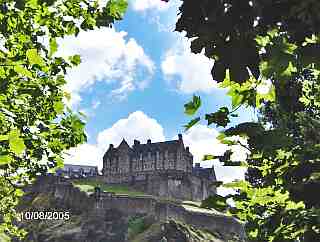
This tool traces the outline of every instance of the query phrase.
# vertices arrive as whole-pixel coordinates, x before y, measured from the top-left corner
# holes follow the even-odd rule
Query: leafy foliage
[[[218,126],[226,127],[227,125],[230,121],[229,116],[228,118],[229,113],[229,109],[226,107],[221,107],[217,112],[209,114],[206,114],[205,118],[208,122],[208,126],[209,125],[213,123],[214,123]]]
[[[237,194],[227,196],[233,199],[235,207],[225,207],[224,198],[217,196],[204,201],[205,206],[227,209],[230,214],[245,222],[249,241],[261,242],[270,241],[298,241],[311,242],[320,240],[320,204],[316,196],[320,188],[320,141],[319,137],[320,127],[320,68],[319,64],[320,48],[319,32],[320,16],[320,2],[316,0],[300,1],[268,1],[202,0],[198,1],[184,0],[180,10],[180,17],[176,25],[176,31],[186,31],[186,38],[192,38],[191,51],[199,54],[204,48],[204,54],[214,60],[212,75],[222,88],[227,88],[232,101],[232,111],[227,107],[221,107],[218,111],[205,115],[208,125],[213,124],[227,128],[218,138],[227,145],[235,145],[229,137],[240,136],[247,139],[246,148],[251,151],[245,162],[237,162],[248,167],[245,181],[237,181],[223,186],[238,190]],[[258,122],[241,123],[233,127],[228,127],[231,116],[241,105],[255,109],[259,118]],[[231,154],[229,149],[219,160],[226,165],[235,164],[230,161]],[[271,82],[268,93],[261,93],[258,87],[267,81]],[[208,154],[204,159],[218,158]]]
[[[185,107],[185,112],[187,115],[191,115],[195,114],[200,107],[201,105],[201,100],[199,96],[193,96],[193,97],[192,101],[191,101],[183,106]]]
[[[186,131],[196,124],[200,121],[200,117],[199,117],[192,119],[189,123],[184,126]]]
[[[67,69],[77,65],[82,61],[79,54],[66,59],[54,55],[58,49],[57,39],[69,35],[76,35],[82,30],[90,30],[96,27],[109,26],[116,20],[121,19],[128,4],[125,0],[109,0],[106,6],[99,6],[99,1],[68,0],[60,1],[29,0],[17,1],[0,1],[0,115],[0,233],[0,237],[15,236],[22,237],[25,233],[16,227],[13,222],[16,217],[15,207],[23,193],[22,190],[23,186],[33,181],[36,176],[43,173],[54,172],[55,168],[63,166],[62,152],[87,140],[84,131],[84,123],[77,114],[65,107],[63,99],[71,96],[63,91],[63,87],[66,82],[64,78]],[[48,40],[49,46],[44,45],[40,40],[44,38]]]
[[[259,50],[255,39],[259,36],[265,36],[270,29],[277,26],[281,32],[288,33],[293,42],[301,44],[305,41],[305,37],[309,37],[314,33],[319,33],[319,27],[320,19],[318,12],[320,5],[319,1],[314,0],[306,1],[266,1],[260,0],[254,1],[246,0],[242,1],[222,0],[211,0],[213,1],[203,0],[196,1],[190,0],[184,0],[180,10],[181,14],[176,25],[176,31],[186,31],[186,37],[193,38],[190,50],[194,53],[200,53],[204,48],[206,56],[215,60],[215,64],[212,70],[213,78],[219,82],[223,81],[226,69],[229,69],[231,80],[241,83],[247,80],[250,75],[248,68],[257,79],[260,73],[259,68],[260,59],[259,56]],[[307,52],[315,59],[317,59],[316,53]],[[261,39],[260,44],[268,40]]]

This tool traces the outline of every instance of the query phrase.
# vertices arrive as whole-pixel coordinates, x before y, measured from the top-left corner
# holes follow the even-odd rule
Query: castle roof
[[[134,144],[131,148],[128,144],[124,138],[116,149],[112,144],[111,144],[105,155],[107,155],[111,153],[115,154],[119,152],[121,150],[127,151],[131,153],[140,153],[155,152],[159,151],[160,152],[170,151],[173,152],[177,150],[181,147],[184,147],[183,143],[182,136],[181,134],[178,135],[179,139],[177,140],[172,140],[168,141],[151,143],[151,142],[150,138],[145,144],[142,144],[137,140],[134,141]],[[188,148],[187,151],[188,153]]]
[[[154,152],[158,151],[163,152],[167,150],[169,151],[173,151],[178,149],[181,145],[181,141],[179,140],[173,140],[169,141],[152,143],[151,142],[144,144],[137,144],[133,146],[133,151],[140,153],[149,152]]]
[[[119,145],[117,149],[130,149],[130,147],[124,138],[123,139]]]

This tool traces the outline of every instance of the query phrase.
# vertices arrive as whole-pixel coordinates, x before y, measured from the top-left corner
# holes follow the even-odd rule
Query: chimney
[[[179,141],[182,141],[182,134],[178,134]]]
[[[113,144],[110,144],[109,149],[112,149],[114,147]]]
[[[147,142],[147,144],[151,144],[151,139],[148,139]]]
[[[189,152],[189,147],[186,147],[186,152]]]
[[[139,141],[135,139],[134,142],[135,147],[136,146],[140,144],[140,141]]]

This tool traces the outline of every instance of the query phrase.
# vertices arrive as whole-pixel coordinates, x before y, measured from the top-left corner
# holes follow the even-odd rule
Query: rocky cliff
[[[22,241],[29,242],[124,242],[205,242],[244,241],[244,235],[242,225],[231,218],[223,215],[211,215],[187,210],[181,205],[149,198],[110,197],[106,196],[104,200],[90,196],[74,187],[69,183],[58,183],[54,178],[46,179],[39,179],[37,183],[28,189],[19,209],[23,213],[29,212],[29,217],[25,217],[19,224],[29,232],[27,237]],[[40,211],[62,213],[68,212],[68,217],[52,219],[30,219],[30,213]]]

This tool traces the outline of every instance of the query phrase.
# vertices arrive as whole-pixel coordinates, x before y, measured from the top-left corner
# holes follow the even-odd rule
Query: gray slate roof
[[[172,151],[176,151],[179,147],[181,145],[180,140],[174,140],[162,142],[149,143],[143,144],[136,144],[131,147],[127,144],[127,142],[123,139],[119,146],[116,148],[109,148],[105,154],[106,155],[110,153],[111,153],[115,154],[119,152],[119,150],[128,150],[129,153],[134,154],[141,153],[154,152],[158,151],[160,152],[164,152],[165,150]]]
[[[147,152],[154,152],[158,151],[162,152],[166,150],[173,151],[177,150],[181,144],[179,140],[173,140],[171,141],[159,142],[147,144],[144,144],[134,145],[132,149],[133,149],[134,152],[142,153]]]

